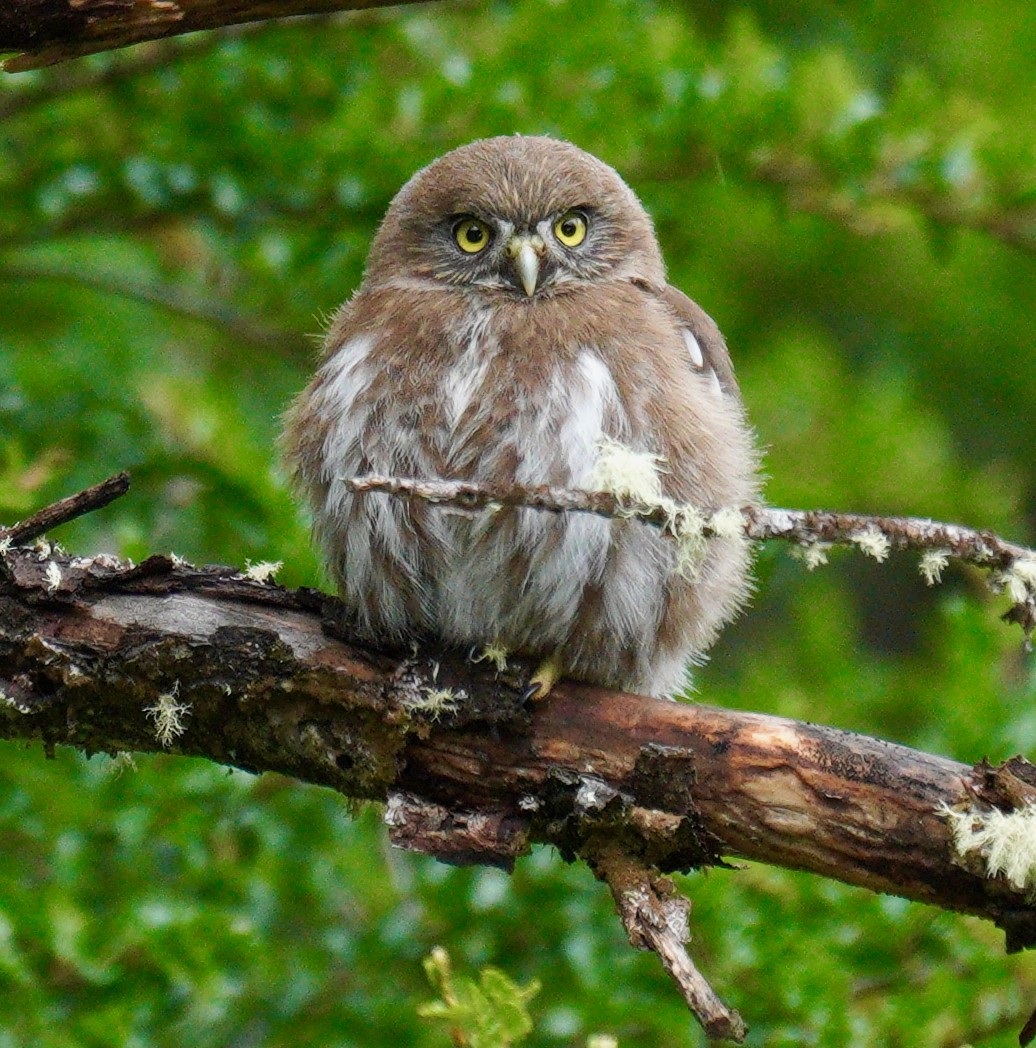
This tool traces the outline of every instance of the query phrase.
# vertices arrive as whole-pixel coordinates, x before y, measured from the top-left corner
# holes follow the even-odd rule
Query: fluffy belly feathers
[[[336,551],[329,565],[361,631],[375,639],[432,635],[459,646],[495,644],[532,657],[558,656],[567,674],[650,693],[667,694],[683,686],[687,662],[710,640],[716,624],[701,619],[676,630],[665,628],[676,594],[689,592],[689,583],[676,573],[672,545],[649,526],[579,513],[558,515],[534,510],[460,511],[377,494],[353,495],[346,480],[363,473],[591,489],[603,437],[633,442],[630,418],[603,357],[588,347],[555,368],[537,386],[516,374],[503,399],[486,386],[493,355],[483,343],[440,374],[440,381],[423,390],[412,385],[413,376],[387,373],[378,366],[371,338],[355,338],[326,362],[318,409],[325,423],[320,469],[325,498],[316,508],[316,527],[324,548]],[[649,433],[639,432],[639,450],[657,451]]]

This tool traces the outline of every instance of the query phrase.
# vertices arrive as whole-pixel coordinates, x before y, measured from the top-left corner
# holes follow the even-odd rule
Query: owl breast
[[[498,314],[467,310],[462,321],[446,324],[417,363],[399,338],[371,333],[354,334],[329,358],[310,391],[309,410],[322,421],[313,442],[316,528],[345,602],[355,611],[358,630],[376,639],[430,635],[457,646],[494,644],[531,657],[556,656],[570,676],[648,693],[666,694],[682,686],[686,664],[703,648],[744,591],[745,553],[739,544],[715,543],[694,583],[677,574],[671,544],[646,525],[579,513],[561,515],[512,508],[467,512],[374,494],[353,495],[347,478],[368,474],[591,489],[604,437],[669,458],[673,450],[667,424],[652,422],[651,398],[668,396],[666,375],[646,359],[631,395],[629,362],[602,338],[551,347],[547,332],[501,322]],[[719,431],[739,423],[711,393]]]

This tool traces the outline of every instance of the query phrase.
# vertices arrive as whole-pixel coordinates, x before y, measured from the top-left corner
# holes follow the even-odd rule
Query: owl
[[[355,494],[347,481],[363,474],[581,489],[599,487],[601,457],[619,447],[655,475],[649,479],[661,496],[704,509],[744,505],[757,494],[757,457],[723,338],[711,318],[668,282],[651,219],[616,171],[570,143],[545,137],[506,136],[477,141],[445,154],[412,177],[394,197],[373,241],[361,286],[331,322],[320,369],[287,413],[284,441],[287,463],[314,516],[314,533],[359,635],[377,643],[432,638],[451,646],[518,654],[539,662],[529,694],[546,695],[559,675],[645,695],[671,695],[687,685],[687,673],[747,598],[750,555],[744,539],[710,538],[693,572],[679,570],[674,542],[641,521],[513,508],[461,511],[377,493]]]

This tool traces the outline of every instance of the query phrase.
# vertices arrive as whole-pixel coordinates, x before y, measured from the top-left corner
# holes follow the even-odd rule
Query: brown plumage
[[[657,482],[664,496],[705,509],[743,505],[757,494],[757,460],[723,339],[706,313],[669,285],[650,220],[630,189],[610,167],[566,142],[518,135],[480,141],[448,153],[417,174],[397,193],[374,240],[362,285],[330,325],[322,367],[288,413],[285,437],[288,463],[314,514],[314,532],[361,635],[388,641],[428,635],[458,646],[492,645],[553,662],[567,676],[649,694],[671,694],[746,598],[749,551],[738,539],[709,539],[706,556],[691,579],[677,572],[673,543],[638,522],[507,509],[469,513],[371,494],[356,497],[344,481],[362,474],[591,488],[606,439],[660,458]]]

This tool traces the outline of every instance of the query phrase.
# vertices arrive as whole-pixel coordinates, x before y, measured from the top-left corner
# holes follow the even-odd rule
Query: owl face
[[[664,270],[648,215],[613,169],[569,144],[551,139],[507,137],[480,141],[447,154],[414,176],[393,201],[372,247],[366,275],[368,285],[416,282],[469,288],[490,296],[506,296],[529,301],[553,296],[606,279],[638,279],[653,284],[664,281]],[[398,260],[405,260],[402,274]]]

